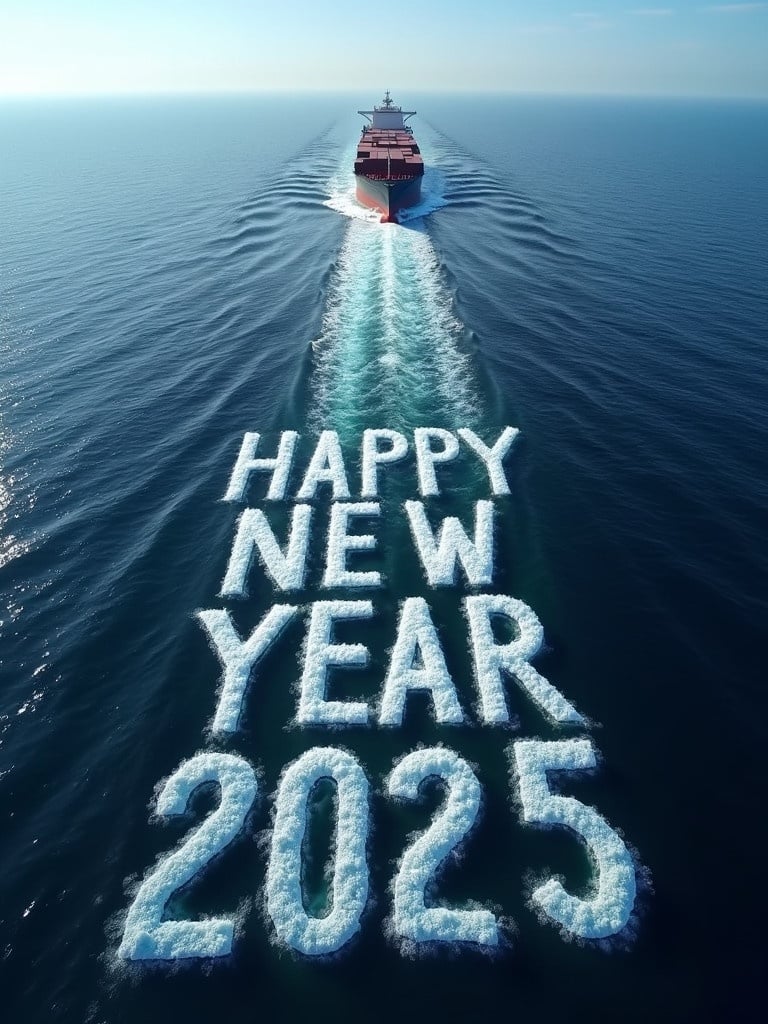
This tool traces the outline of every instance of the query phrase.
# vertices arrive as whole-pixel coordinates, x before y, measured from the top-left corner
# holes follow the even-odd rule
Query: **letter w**
[[[439,527],[436,538],[429,523],[422,501],[406,501],[405,507],[413,537],[429,584],[434,587],[455,585],[457,562],[460,562],[470,586],[488,585],[492,582],[494,563],[494,508],[492,502],[480,500],[476,503],[475,520],[475,540],[470,539],[458,519],[451,517],[445,518]]]

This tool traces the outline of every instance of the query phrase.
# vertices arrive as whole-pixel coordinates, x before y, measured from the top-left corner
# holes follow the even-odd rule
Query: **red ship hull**
[[[384,179],[371,179],[361,175],[357,175],[356,198],[362,204],[381,213],[382,221],[395,222],[399,212],[417,205],[421,198],[421,177],[391,181]]]

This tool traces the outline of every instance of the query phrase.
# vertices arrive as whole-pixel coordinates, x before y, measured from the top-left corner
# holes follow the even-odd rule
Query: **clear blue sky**
[[[0,0],[0,95],[269,90],[352,90],[359,96],[378,95],[386,85],[400,96],[412,90],[500,90],[575,93],[641,93],[768,97],[768,3],[669,3],[586,0],[463,0],[329,0],[206,0]]]

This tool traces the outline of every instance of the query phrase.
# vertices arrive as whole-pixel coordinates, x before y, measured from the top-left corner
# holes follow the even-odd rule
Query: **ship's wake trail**
[[[439,261],[425,228],[418,221],[408,228],[353,218],[349,224],[331,281],[320,335],[314,343],[314,370],[312,416],[314,426],[335,428],[344,436],[356,438],[365,427],[384,426],[406,431],[416,426],[470,426],[478,420],[479,400],[471,360],[465,350],[465,330],[452,311],[452,299],[441,272]]]

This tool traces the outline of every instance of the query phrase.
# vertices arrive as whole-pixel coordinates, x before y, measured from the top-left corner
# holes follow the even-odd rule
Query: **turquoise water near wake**
[[[768,578],[765,367],[768,342],[768,108],[765,104],[407,96],[428,167],[423,213],[400,226],[382,225],[354,206],[350,168],[363,96],[3,103],[0,114],[0,974],[12,1021],[205,1021],[220,1012],[254,1021],[281,1001],[287,1019],[415,1019],[421,1012],[663,1021],[758,1020],[761,1008],[766,707],[763,643]],[[402,732],[351,732],[331,737],[356,752],[373,782],[372,902],[358,942],[338,964],[297,962],[274,947],[258,903],[267,859],[263,842],[243,841],[181,900],[187,914],[242,910],[242,933],[231,965],[127,974],[113,968],[127,885],[182,838],[185,826],[149,822],[155,784],[205,745],[219,671],[192,613],[216,606],[238,509],[220,502],[243,431],[301,430],[305,455],[320,427],[337,428],[351,460],[364,427],[471,426],[489,440],[508,422],[523,432],[508,469],[514,495],[501,503],[497,589],[528,601],[544,624],[548,647],[536,664],[592,721],[602,770],[567,787],[621,829],[654,880],[632,945],[611,953],[564,943],[525,903],[527,874],[560,872],[577,891],[589,885],[589,865],[571,837],[525,831],[510,803],[503,729],[437,729],[417,699]],[[481,900],[517,922],[511,950],[496,962],[468,952],[409,962],[382,935],[391,875],[410,831],[424,827],[437,801],[398,812],[380,794],[391,762],[418,743],[443,741],[473,760],[487,795],[483,822],[439,889],[446,900]],[[327,735],[290,729],[303,629],[297,624],[266,660],[232,749],[260,766],[263,794],[272,793],[284,764]],[[338,688],[341,696],[373,698],[379,689],[398,598],[426,591],[396,509],[416,488],[406,468],[385,494],[382,564],[392,585],[377,601],[381,619],[354,632],[373,651],[371,668]],[[457,591],[429,597],[462,701],[470,707],[472,687]],[[461,464],[441,509],[462,511],[481,492],[482,480]],[[264,589],[234,613],[243,632],[261,618],[273,595]],[[306,600],[317,597],[325,519],[319,515]],[[521,736],[553,736],[533,707],[520,702]],[[249,834],[269,828],[270,803],[261,800]],[[318,907],[326,896],[316,863],[307,878]]]

